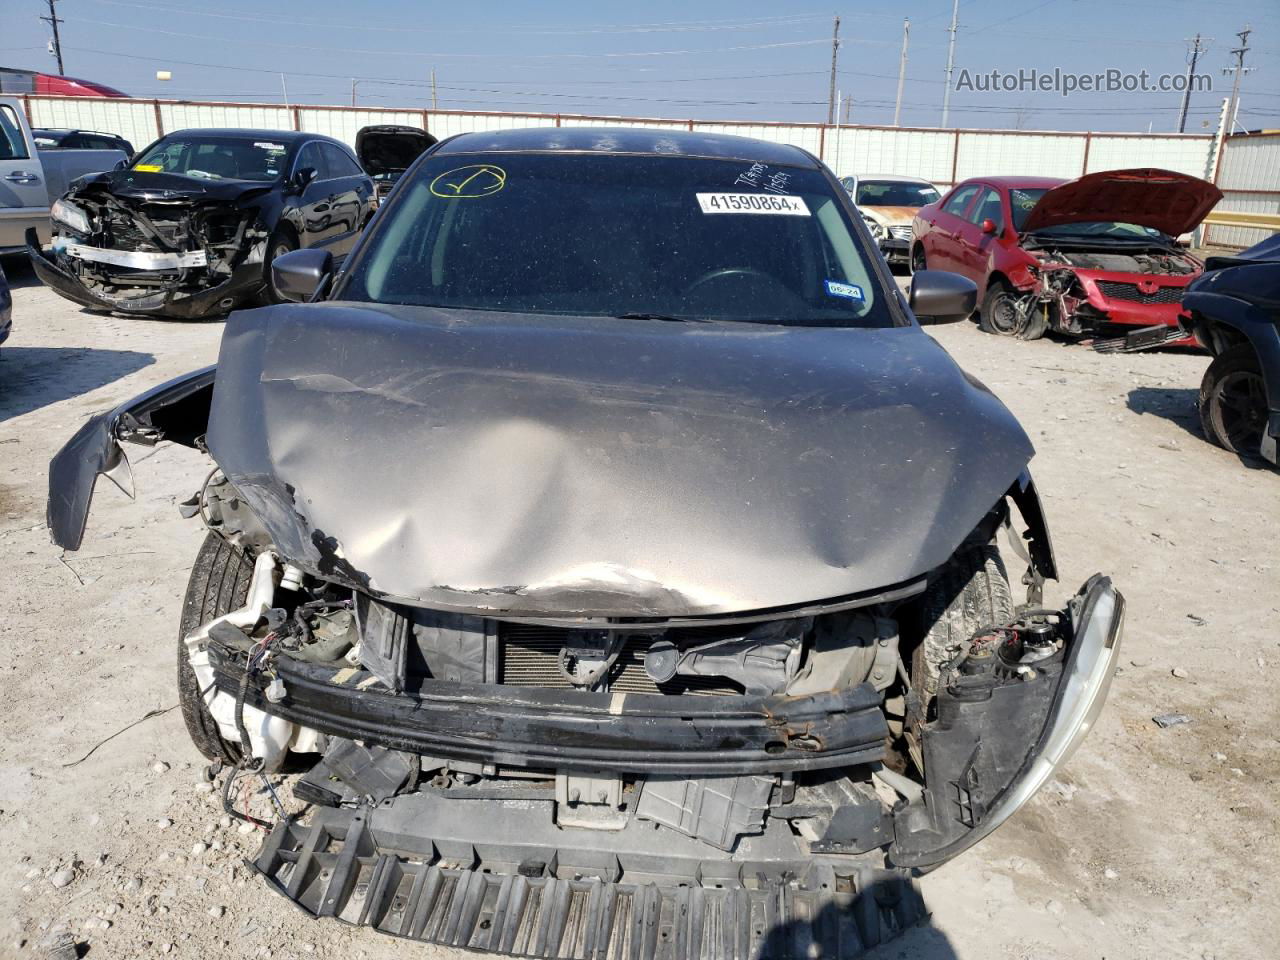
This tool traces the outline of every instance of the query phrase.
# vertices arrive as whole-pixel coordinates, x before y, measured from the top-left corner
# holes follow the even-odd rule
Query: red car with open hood
[[[1109,346],[1130,350],[1167,344],[1196,345],[1180,324],[1182,293],[1204,266],[1181,247],[1176,238],[1194,229],[1223,195],[1212,183],[1188,175],[1155,168],[1098,172],[1070,181],[1039,177],[977,177],[962,182],[936,203],[920,208],[913,223],[912,267],[953,271],[969,277],[980,287],[980,327],[990,333],[1034,340],[1049,330],[1080,337],[1121,336]]]

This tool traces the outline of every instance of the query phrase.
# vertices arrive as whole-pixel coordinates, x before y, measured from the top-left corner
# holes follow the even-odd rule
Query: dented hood
[[[212,455],[268,529],[282,554],[310,572],[403,601],[492,614],[672,616],[756,610],[838,597],[906,582],[943,562],[1017,478],[1034,452],[1011,413],[918,328],[842,329],[561,317],[327,303],[279,306],[231,315],[221,347],[207,440]]]
[[[1121,222],[1152,228],[1174,238],[1195,228],[1223,196],[1219,189],[1207,181],[1185,174],[1153,168],[1138,169],[1106,171],[1087,175],[1052,188],[1045,193],[1029,213],[1021,229],[1021,233],[1030,233],[1043,228],[1081,222]]]
[[[147,201],[180,201],[193,202],[208,201],[231,202],[273,189],[274,183],[257,181],[204,179],[177,174],[142,171],[125,168],[119,170],[102,173],[87,178],[78,183],[73,193],[95,188],[102,189],[116,197]]]

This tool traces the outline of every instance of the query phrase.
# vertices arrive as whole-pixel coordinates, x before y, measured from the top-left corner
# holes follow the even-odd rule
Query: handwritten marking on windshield
[[[505,169],[489,164],[476,164],[456,168],[438,175],[430,184],[431,194],[447,199],[464,198],[475,198],[489,196],[501,190],[505,186],[507,175]]]

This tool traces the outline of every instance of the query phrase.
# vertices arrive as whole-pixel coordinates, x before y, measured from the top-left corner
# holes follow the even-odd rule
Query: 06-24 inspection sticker
[[[696,197],[702,212],[706,214],[725,213],[809,216],[810,212],[803,198],[796,196],[759,193],[739,193],[718,192],[714,193],[697,193]]]

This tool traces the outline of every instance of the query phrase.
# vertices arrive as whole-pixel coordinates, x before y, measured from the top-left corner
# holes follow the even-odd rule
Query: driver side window
[[[1003,226],[1003,215],[1000,194],[994,188],[986,187],[978,202],[974,204],[972,213],[968,219],[973,223],[980,225],[984,220],[991,219],[996,226],[996,233],[1002,232]]]
[[[295,177],[302,169],[311,168],[316,171],[313,180],[317,181],[327,179],[328,175],[319,146],[314,142],[309,142],[303,146],[294,165],[294,173]]]

